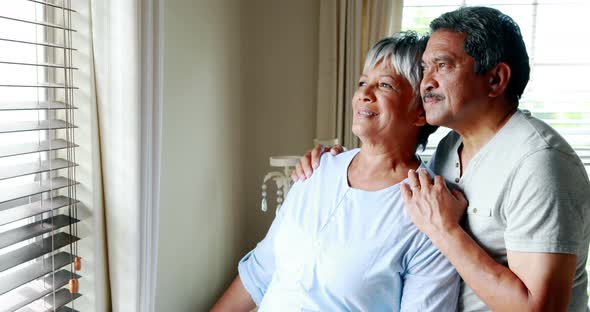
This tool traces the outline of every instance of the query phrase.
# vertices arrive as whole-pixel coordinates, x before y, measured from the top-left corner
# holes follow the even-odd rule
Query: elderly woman
[[[362,147],[336,156],[325,154],[321,159],[321,165],[309,179],[294,184],[265,238],[241,260],[238,267],[239,275],[213,309],[221,311],[247,311],[258,305],[261,311],[456,311],[459,287],[459,277],[448,261],[413,224],[405,212],[400,190],[410,169],[426,168],[416,154],[417,148],[425,145],[428,136],[436,129],[426,123],[419,92],[421,76],[420,61],[426,40],[412,33],[405,33],[398,36],[381,40],[369,52],[352,103],[354,117],[352,129],[362,142]]]

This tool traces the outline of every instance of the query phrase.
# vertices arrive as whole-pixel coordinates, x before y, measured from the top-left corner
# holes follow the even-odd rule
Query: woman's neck
[[[351,187],[369,191],[375,191],[389,187],[400,182],[406,178],[409,170],[412,169],[416,170],[419,167],[420,163],[413,150],[403,149],[392,147],[364,144],[359,152],[353,159],[348,169],[348,182]]]

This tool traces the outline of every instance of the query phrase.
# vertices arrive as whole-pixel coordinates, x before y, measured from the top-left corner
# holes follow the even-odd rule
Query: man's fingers
[[[313,169],[311,165],[311,152],[307,152],[299,161],[299,165],[300,164],[305,177],[305,178],[309,178],[313,172]]]
[[[411,169],[408,173],[409,187],[410,187],[412,192],[416,191],[417,187],[418,189],[420,188],[420,184],[418,176],[416,172],[416,171]]]
[[[312,168],[315,169],[318,167],[321,155],[326,151],[325,147],[321,144],[318,144],[312,149],[311,154],[311,160]]]
[[[418,171],[418,175],[420,183],[420,187],[423,188],[430,189],[432,185],[431,179],[429,175],[425,169],[419,169]]]
[[[455,198],[466,205],[467,205],[467,200],[465,196],[462,192],[457,189],[452,189],[451,192]]]
[[[412,197],[412,192],[409,185],[405,183],[402,183],[400,188],[403,200],[404,200],[406,208],[408,207]]]
[[[304,180],[305,178],[303,170],[302,170],[300,162],[299,161],[296,165],[295,169],[292,174],[292,178],[294,174],[295,175],[295,179],[293,179],[295,182],[300,180]]]
[[[330,153],[335,156],[343,152],[344,150],[344,148],[340,145],[335,145],[330,148]]]
[[[435,186],[439,186],[441,189],[446,190],[444,189],[448,190],[446,183],[443,177],[441,176],[435,176],[434,179],[434,184]]]
[[[298,180],[298,176],[296,172],[296,170],[294,170],[291,175],[292,182],[297,182]]]

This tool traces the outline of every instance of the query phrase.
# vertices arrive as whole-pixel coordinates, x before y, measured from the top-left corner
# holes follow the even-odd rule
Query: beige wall
[[[208,308],[236,274],[236,265],[239,258],[263,236],[274,215],[260,213],[260,180],[268,169],[268,156],[275,154],[291,154],[303,151],[311,145],[315,126],[315,105],[319,3],[315,0],[296,1],[286,0],[216,0],[182,1],[164,1],[164,92],[158,273],[156,295],[156,311],[202,311]]]

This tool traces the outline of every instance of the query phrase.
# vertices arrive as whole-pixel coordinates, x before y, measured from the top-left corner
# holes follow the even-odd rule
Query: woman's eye
[[[364,81],[359,81],[358,86],[361,87],[366,85],[366,82]]]
[[[390,84],[386,83],[380,83],[380,87],[390,89],[392,89],[392,86]]]
[[[445,63],[439,63],[438,66],[440,68],[444,68],[448,65]]]

